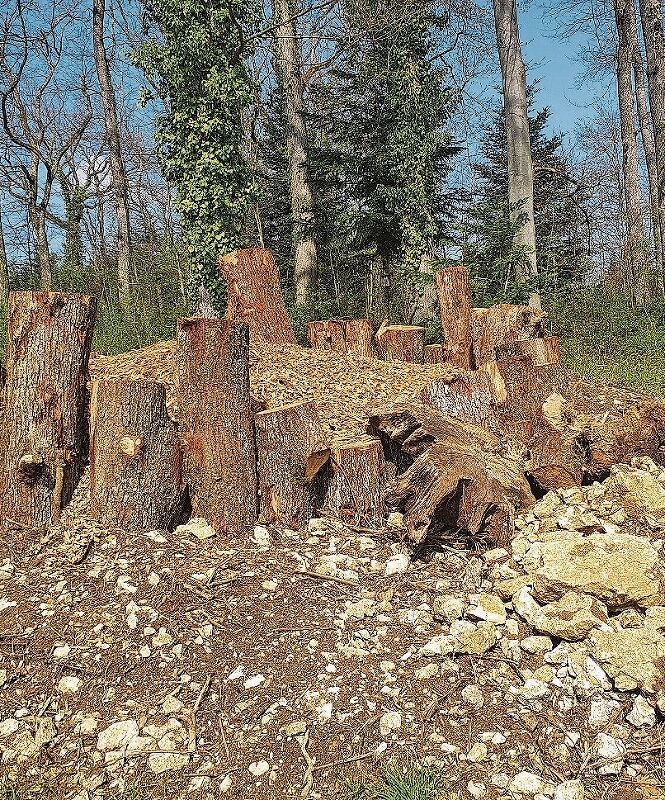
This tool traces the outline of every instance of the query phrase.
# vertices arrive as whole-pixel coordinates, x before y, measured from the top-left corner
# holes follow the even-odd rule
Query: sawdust
[[[424,387],[433,381],[451,382],[460,372],[450,364],[423,365],[340,355],[336,352],[308,349],[293,345],[273,345],[253,341],[250,356],[250,379],[252,395],[270,408],[304,400],[314,400],[321,413],[322,420],[332,440],[338,442],[356,439],[365,432],[368,418],[379,408],[400,405],[418,399]],[[116,356],[92,356],[90,369],[92,378],[142,378],[156,380],[173,389],[175,374],[176,341],[166,341]]]

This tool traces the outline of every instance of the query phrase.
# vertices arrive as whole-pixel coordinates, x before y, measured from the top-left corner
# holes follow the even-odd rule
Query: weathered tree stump
[[[322,474],[330,456],[326,435],[314,403],[310,402],[301,402],[263,411],[255,416],[260,516],[262,521],[298,528],[306,523],[322,505],[325,488]]]
[[[362,439],[357,441],[332,446],[329,467],[328,485],[325,500],[325,508],[346,521],[364,525],[381,525],[385,516],[384,493],[391,473],[387,467],[381,442],[377,439]]]
[[[423,327],[417,326],[406,326],[390,325],[380,328],[376,338],[378,355],[382,360],[391,361],[398,361],[414,363],[424,363],[424,350],[425,332]]]
[[[90,490],[92,514],[104,524],[129,530],[171,529],[181,520],[186,500],[182,466],[182,456],[176,423],[168,417],[166,403],[166,387],[160,383],[147,381],[103,380],[92,383],[90,411]]]
[[[463,265],[455,265],[439,271],[436,275],[436,286],[440,312],[443,336],[443,343],[448,353],[448,360],[462,369],[471,369],[472,352],[471,315],[471,295],[468,271]]]
[[[486,309],[474,309],[473,334],[473,363],[476,369],[497,358],[497,347],[517,341],[544,337],[544,324],[548,314],[528,306],[504,304],[499,304]]]
[[[89,354],[96,314],[96,299],[85,295],[39,292],[10,293],[8,309],[7,379],[4,391],[4,425],[0,475],[0,517],[29,526],[44,526],[58,521],[61,509],[70,499],[86,463],[88,454],[87,395],[86,385]]]
[[[448,360],[448,353],[444,346],[440,344],[431,344],[429,345],[425,345],[424,350],[424,363],[429,364],[435,364],[446,363]]]
[[[524,340],[520,340],[504,344],[498,345],[496,349],[496,356],[497,360],[523,355],[530,356],[535,366],[541,366],[558,363],[561,357],[560,344],[558,337],[541,337]]]
[[[179,418],[185,452],[184,469],[194,513],[205,518],[216,531],[238,534],[247,526],[254,525],[257,514],[257,481],[254,427],[249,385],[249,327],[245,324],[199,318],[189,318],[178,321],[177,385]]]
[[[460,531],[471,537],[485,537],[503,545],[511,538],[512,520],[515,514],[531,506],[535,500],[524,474],[523,448],[518,443],[501,439],[483,428],[458,421],[425,407],[414,405],[371,417],[367,432],[380,437],[389,456],[396,464],[399,476],[395,484],[390,487],[386,499],[388,508],[404,512],[409,538],[418,544],[428,537],[445,536],[445,531]]]
[[[307,327],[308,343],[311,348],[316,349],[335,351],[347,355],[355,355],[367,358],[374,357],[374,335],[370,321],[366,319],[350,319],[348,320],[331,320],[310,322]]]
[[[254,339],[271,343],[298,344],[290,323],[281,288],[278,270],[270,250],[259,248],[252,248],[233,252],[222,257],[219,263],[221,272],[227,280],[228,294],[227,319],[248,324],[250,329],[250,336]]]

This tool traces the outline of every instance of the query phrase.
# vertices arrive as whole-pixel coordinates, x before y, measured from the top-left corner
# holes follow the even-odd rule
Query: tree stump
[[[471,295],[468,271],[463,265],[455,265],[439,271],[436,275],[436,285],[443,335],[443,343],[448,353],[448,360],[462,369],[470,369],[472,352],[471,315]]]
[[[361,525],[382,525],[385,515],[384,493],[390,474],[386,464],[382,445],[378,439],[362,439],[355,441],[331,446],[328,482],[324,506],[335,515],[346,521]]]
[[[92,383],[90,414],[90,490],[92,515],[104,524],[129,530],[172,529],[181,519],[186,504],[181,451],[176,423],[169,418],[166,405],[166,388],[161,383],[135,380],[97,380]]]
[[[458,421],[425,407],[414,405],[371,417],[367,432],[380,437],[389,456],[397,465],[399,476],[387,492],[386,503],[388,508],[404,512],[409,539],[417,543],[462,532],[473,538],[487,538],[499,544],[508,543],[512,534],[512,521],[515,514],[531,506],[535,500],[524,474],[524,449],[517,443],[502,439],[479,427]]]
[[[558,363],[561,357],[559,337],[532,338],[531,339],[514,341],[506,344],[498,345],[496,349],[497,356],[497,360],[523,355],[530,356],[536,366],[541,366]]]
[[[220,270],[227,282],[228,292],[228,302],[226,319],[249,324],[251,338],[269,343],[288,344],[298,344],[290,323],[281,288],[279,273],[271,251],[260,248],[252,248],[233,252],[222,257],[219,263]]]
[[[424,363],[424,350],[425,332],[423,327],[417,326],[406,326],[390,325],[381,327],[376,338],[378,355],[381,360],[420,363]]]
[[[370,321],[366,319],[352,319],[348,320],[338,320],[316,321],[308,323],[307,332],[309,346],[314,349],[328,350],[361,357],[370,358],[374,356],[374,335]]]
[[[257,479],[254,428],[249,385],[249,327],[245,324],[199,318],[189,318],[178,321],[177,384],[179,419],[185,452],[184,469],[194,513],[205,518],[216,531],[239,535],[245,527],[255,524],[257,513]]]
[[[486,309],[474,310],[473,335],[473,363],[476,369],[497,358],[497,347],[517,341],[544,337],[544,324],[547,317],[546,313],[529,306],[499,304]]]
[[[260,519],[268,523],[275,523],[297,529],[306,524],[322,504],[325,491],[322,474],[330,456],[327,439],[314,402],[301,402],[267,410],[257,414],[255,418],[256,432]]]
[[[2,464],[0,475],[0,514],[3,520],[11,520],[27,526],[44,526],[58,521],[62,507],[68,503],[85,466],[88,454],[87,393],[86,386],[89,354],[96,314],[96,299],[85,295],[39,292],[10,293],[8,309],[7,379],[4,391],[4,422]]]
[[[440,344],[432,344],[430,345],[425,345],[424,350],[424,363],[429,364],[435,364],[446,363],[448,360],[448,354],[444,346]]]

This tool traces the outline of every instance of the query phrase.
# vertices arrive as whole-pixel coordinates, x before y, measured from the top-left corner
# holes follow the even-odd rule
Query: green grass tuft
[[[436,800],[440,798],[445,787],[445,778],[441,770],[419,764],[392,764],[386,767],[380,779],[373,783],[368,784],[356,783],[349,786],[345,795],[345,800]]]

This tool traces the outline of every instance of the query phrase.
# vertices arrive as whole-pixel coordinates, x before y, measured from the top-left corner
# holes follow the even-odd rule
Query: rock
[[[13,718],[9,718],[0,722],[0,738],[5,738],[10,736],[17,732],[19,728],[19,721]]]
[[[260,674],[251,677],[244,681],[244,689],[250,689],[255,688],[262,684],[266,680],[264,675]]]
[[[53,659],[59,662],[66,661],[70,655],[71,649],[67,643],[62,645],[56,646],[53,650]]]
[[[598,695],[591,700],[590,708],[589,725],[593,728],[599,729],[604,728],[617,713],[617,711],[621,708],[621,704],[616,701],[602,695]]]
[[[634,604],[644,607],[658,605],[663,575],[657,551],[645,537],[626,534],[595,534],[590,536],[573,538],[561,537],[541,543],[541,566],[533,572],[534,594],[537,599],[547,602],[560,599],[571,590],[593,595],[602,600],[611,608],[619,608]]]
[[[530,636],[520,641],[520,646],[524,651],[532,654],[543,653],[547,653],[553,649],[553,641],[547,636]]]
[[[538,630],[557,638],[572,641],[579,641],[587,637],[591,630],[603,626],[607,621],[607,610],[596,598],[571,591],[566,593],[560,600],[548,604],[542,607],[533,620],[533,626]]]
[[[436,597],[433,602],[432,606],[434,614],[444,618],[451,622],[461,617],[464,610],[464,603],[460,598],[450,595],[442,595]]]
[[[258,762],[252,762],[248,768],[250,773],[255,777],[260,777],[267,773],[270,769],[270,765],[266,761],[262,760]]]
[[[403,574],[408,571],[410,564],[410,559],[408,555],[402,554],[397,554],[388,558],[385,569],[385,575],[388,576]]]
[[[509,783],[508,788],[511,792],[524,795],[535,795],[542,792],[545,785],[542,779],[538,775],[526,771],[522,771],[515,776]]]
[[[57,687],[57,691],[62,694],[74,694],[79,691],[82,684],[81,679],[75,676],[63,676],[58,683]]]
[[[505,607],[500,598],[495,595],[487,594],[480,594],[477,605],[469,608],[468,615],[480,620],[484,620],[497,625],[505,624],[507,616]]]
[[[478,800],[486,796],[487,790],[485,784],[479,782],[473,781],[469,781],[467,784],[467,789],[470,795]]]
[[[479,686],[475,684],[470,684],[465,686],[461,693],[463,700],[469,706],[477,710],[483,707],[484,701],[482,692]]]
[[[635,699],[632,707],[630,711],[626,716],[626,720],[635,727],[639,727],[652,726],[656,724],[656,717],[654,709],[642,695],[638,695]]]
[[[175,534],[181,537],[191,535],[200,540],[205,540],[215,536],[215,531],[204,518],[193,517],[186,524],[178,526],[175,530]]]
[[[585,800],[585,792],[583,784],[580,780],[568,780],[558,785],[555,790],[553,800]]]
[[[496,644],[497,638],[497,633],[495,628],[490,622],[480,622],[477,626],[467,623],[470,627],[463,626],[461,621],[451,624],[451,634],[454,641],[454,652],[474,655],[480,655],[486,652]]]
[[[57,730],[54,721],[48,717],[42,717],[37,722],[34,738],[36,748],[40,748],[44,745],[48,744],[54,740],[57,734]]]
[[[287,736],[295,736],[300,735],[306,732],[307,728],[307,724],[305,720],[296,720],[289,724],[285,728],[285,732]]]
[[[392,711],[384,713],[380,718],[379,723],[379,729],[381,737],[387,737],[391,732],[401,728],[402,722],[402,717],[400,713]]]
[[[665,511],[665,489],[653,473],[644,468],[621,466],[612,467],[610,478],[605,483],[606,489],[615,494],[621,496],[623,503],[630,508],[640,508],[661,516]]]
[[[434,677],[439,674],[439,668],[438,664],[433,663],[417,669],[414,674],[418,680],[426,680]]]
[[[402,513],[394,511],[388,514],[387,521],[388,526],[393,528],[400,529],[404,529],[405,526],[404,521],[404,516]]]
[[[548,685],[536,678],[527,678],[523,686],[518,688],[516,692],[519,696],[527,700],[532,700],[539,699],[546,696],[550,691]]]
[[[127,720],[118,722],[112,724],[99,734],[97,742],[97,749],[103,751],[115,751],[120,750],[128,744],[133,738],[138,737],[139,733],[138,724],[133,720]]]
[[[473,745],[466,756],[467,760],[473,763],[479,763],[486,760],[489,752],[486,744],[480,742]]]
[[[266,527],[258,525],[253,530],[252,540],[257,546],[262,547],[269,547],[271,543],[269,531]]]
[[[169,771],[173,771],[181,769],[187,765],[189,761],[189,755],[182,753],[171,753],[165,752],[163,753],[152,753],[148,755],[147,762],[148,767],[153,773],[158,775]]]
[[[533,597],[530,590],[525,585],[516,592],[512,599],[513,606],[517,614],[528,623],[532,626],[541,610],[540,606]]]
[[[599,767],[598,771],[600,775],[617,775],[621,773],[624,763],[623,756],[625,752],[626,748],[621,740],[604,733],[599,733],[596,738],[594,745],[595,752],[599,759],[604,760],[608,762]]]

